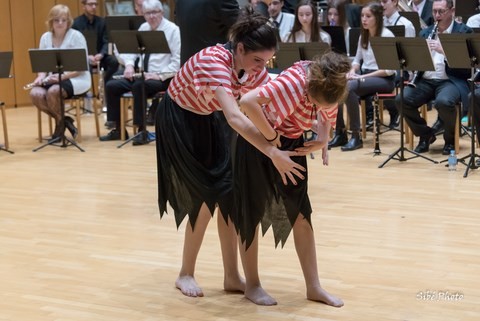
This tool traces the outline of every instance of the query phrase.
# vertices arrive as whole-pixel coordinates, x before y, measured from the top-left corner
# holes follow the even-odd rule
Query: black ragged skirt
[[[207,115],[200,115],[184,109],[174,102],[166,93],[159,106],[156,116],[156,142],[159,210],[161,217],[167,212],[167,201],[173,209],[177,227],[178,228],[187,214],[193,229],[200,209],[205,202],[213,216],[216,205],[220,208],[223,216],[227,223],[233,206],[233,194],[231,156],[232,129],[228,124],[222,112],[217,112]]]
[[[280,243],[284,245],[299,214],[303,215],[311,225],[311,216],[312,210],[308,194],[308,171],[304,173],[305,180],[297,179],[297,185],[290,183],[284,185],[280,175],[271,160],[242,137],[238,136],[235,147],[234,170],[234,194],[235,204],[233,210],[233,218],[236,228],[240,235],[242,242],[246,242],[247,248],[254,239],[256,227],[261,224],[263,236],[271,226],[272,228],[276,247]],[[291,139],[281,136],[282,150],[292,150],[303,145],[303,136],[296,139]],[[307,169],[307,161],[305,156],[296,156],[291,159]]]

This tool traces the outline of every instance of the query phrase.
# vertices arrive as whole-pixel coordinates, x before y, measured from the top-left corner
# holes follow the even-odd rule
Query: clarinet
[[[406,85],[416,89],[416,85],[423,75],[424,72],[422,71],[415,71],[413,75],[412,80]],[[427,40],[434,40],[437,34],[438,30],[438,21],[435,21],[434,27],[433,28],[431,32],[427,38]]]

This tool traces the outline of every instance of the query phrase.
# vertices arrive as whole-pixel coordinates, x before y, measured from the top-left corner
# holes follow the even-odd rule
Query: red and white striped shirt
[[[270,78],[266,69],[264,69],[257,74],[250,75],[245,73],[240,80],[234,68],[233,54],[219,43],[218,45],[205,48],[190,58],[181,68],[169,85],[168,92],[171,98],[178,104],[183,107],[193,109],[203,114],[208,114],[223,109],[213,94],[218,86],[222,86],[228,94],[237,99],[243,94],[268,82]]]
[[[314,121],[323,122],[329,121],[333,128],[335,125],[338,109],[338,105],[329,109],[325,109],[310,102],[307,96],[306,88],[307,72],[308,66],[312,61],[301,61],[296,63],[291,67],[282,72],[279,76],[262,87],[259,96],[270,99],[270,102],[264,106],[263,110],[265,115],[273,127],[284,136],[291,138],[297,138],[301,136],[305,130],[310,130],[314,124]]]

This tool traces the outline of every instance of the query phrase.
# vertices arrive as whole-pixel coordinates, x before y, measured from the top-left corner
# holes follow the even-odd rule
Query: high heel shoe
[[[78,130],[74,125],[74,119],[69,116],[66,116],[65,119],[65,125],[66,127],[69,131],[74,139],[78,136]]]

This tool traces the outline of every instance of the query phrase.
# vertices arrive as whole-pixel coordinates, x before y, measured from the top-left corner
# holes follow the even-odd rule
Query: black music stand
[[[135,135],[128,139],[117,147],[120,148],[140,135],[144,141],[149,143],[154,140],[148,138],[148,133],[146,127],[146,98],[143,55],[146,54],[166,54],[170,53],[170,49],[164,33],[163,31],[111,31],[112,40],[116,45],[120,53],[140,54],[140,64],[139,62],[142,85],[142,93],[143,97],[142,102],[142,107],[143,129]]]
[[[331,47],[333,51],[340,53],[346,54],[348,55],[346,47],[346,45],[344,29],[342,26],[321,26],[322,30],[323,30],[329,34],[332,40]]]
[[[475,82],[476,74],[475,69],[479,66],[480,52],[480,35],[471,33],[472,34],[438,34],[450,68],[454,68],[471,69],[471,78],[468,80],[471,94],[470,101],[470,106],[468,109],[468,119],[471,126],[471,153],[457,160],[466,166],[466,170],[463,177],[467,177],[469,169],[477,169],[478,167],[475,161],[475,157],[480,158],[480,157],[475,151],[475,132],[479,129],[475,127],[475,123],[473,115],[473,111],[475,104]]]
[[[144,16],[133,15],[129,16],[105,16],[105,22],[108,35],[108,39],[111,39],[111,32],[117,30],[137,30],[142,24],[146,22]]]
[[[405,37],[405,26],[403,25],[396,25],[394,26],[387,26],[386,28],[390,30],[394,35],[396,37]]]
[[[361,32],[361,28],[359,27],[353,28],[353,27],[349,29],[349,52],[347,53],[350,57],[354,57],[356,56],[358,44]]]
[[[405,70],[419,70],[421,71],[434,70],[432,59],[425,39],[416,38],[373,37],[371,40],[371,45],[378,65],[380,69],[400,70],[400,79],[403,79]],[[392,159],[402,161],[406,161],[413,158],[420,157],[436,164],[438,162],[414,151],[407,149],[404,145],[404,126],[403,122],[404,118],[403,114],[404,102],[404,82],[400,80],[400,93],[401,107],[399,111],[400,119],[400,147],[393,153],[378,167],[381,168]],[[408,152],[415,155],[409,158],[405,158],[404,153]]]
[[[461,1],[456,1],[455,8],[455,16],[461,16],[462,18],[464,23],[466,23],[466,21],[469,17],[478,13],[479,13],[478,8],[478,1],[475,0],[471,1],[467,1],[463,0]]]
[[[300,58],[303,60],[313,60],[317,57],[322,56],[326,51],[330,50],[330,46],[328,43],[322,42],[309,42],[307,43],[301,43],[300,50]]]
[[[13,53],[11,52],[0,52],[0,78],[12,78],[11,74],[10,76],[10,71],[13,57]],[[0,144],[0,150],[5,151],[11,154],[15,153],[7,148],[9,147],[4,145]],[[5,103],[0,101],[0,105],[5,105],[3,104]],[[4,132],[6,136],[6,128],[4,128]],[[5,145],[9,145],[6,142]],[[6,122],[4,122],[5,126]]]
[[[279,48],[276,54],[275,59],[276,68],[281,71],[290,67],[296,62],[301,60],[300,43],[279,43]]]
[[[60,89],[59,93],[60,97],[61,115],[62,115],[61,124],[65,129],[65,112],[64,99],[62,91],[62,75],[66,69],[66,71],[88,71],[88,66],[86,53],[86,49],[30,49],[29,52],[32,69],[32,72],[36,73],[43,72],[51,72],[58,73],[59,77],[59,83]],[[65,136],[64,131],[60,135],[60,136],[50,140],[45,144],[38,147],[33,150],[35,152],[49,145],[60,147],[66,147],[70,145],[73,145],[83,152],[85,151],[73,140]],[[59,145],[54,144],[59,142]]]
[[[418,13],[414,11],[410,12],[399,11],[399,14],[409,20],[413,25],[415,29],[416,33],[417,37],[422,29],[420,21],[420,17]]]

